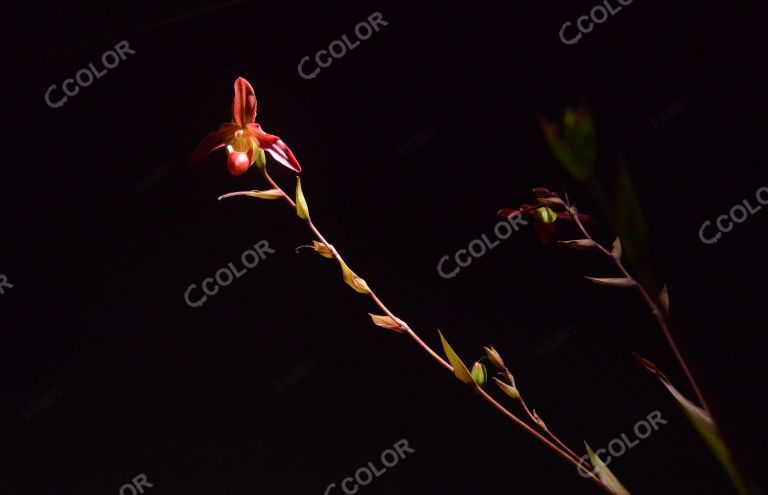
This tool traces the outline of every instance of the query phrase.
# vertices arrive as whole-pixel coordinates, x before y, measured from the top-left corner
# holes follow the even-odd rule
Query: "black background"
[[[235,179],[226,172],[222,150],[192,171],[183,162],[198,140],[230,118],[233,80],[243,75],[255,86],[262,127],[287,141],[305,168],[301,177],[314,221],[386,303],[436,349],[438,327],[467,361],[481,356],[481,346],[492,344],[504,355],[529,403],[573,448],[604,446],[656,409],[668,424],[609,466],[633,493],[732,493],[723,474],[664,388],[631,359],[634,350],[654,360],[686,394],[686,383],[651,316],[636,294],[586,284],[581,275],[612,276],[611,266],[594,256],[539,245],[531,228],[517,233],[448,281],[437,275],[436,263],[483,234],[492,235],[498,209],[530,201],[530,186],[565,187],[583,211],[596,213],[586,192],[568,178],[550,154],[534,118],[540,114],[553,118],[585,96],[598,124],[600,175],[610,185],[620,153],[628,161],[651,228],[653,271],[670,286],[673,319],[694,368],[749,472],[764,487],[765,297],[765,208],[710,246],[699,241],[698,228],[765,186],[765,44],[762,12],[748,3],[634,2],[570,47],[557,39],[561,24],[588,12],[598,2],[437,4],[111,3],[94,7],[61,3],[18,6],[5,18],[4,163],[0,191],[0,271],[15,286],[0,297],[2,492],[12,494],[114,494],[140,472],[154,485],[147,493],[321,494],[404,437],[416,451],[358,493],[599,493],[568,465],[454,380],[409,339],[370,325],[371,301],[344,286],[333,262],[293,249],[312,238],[285,203],[250,200],[216,201],[218,194],[265,186],[256,171]],[[184,304],[184,291],[233,261],[262,238],[277,252],[197,309]],[[299,77],[298,65],[378,11],[389,25],[310,80]],[[57,109],[46,105],[43,95],[125,39],[136,52]],[[683,97],[691,106],[658,129],[649,120]],[[568,326],[575,330],[570,340],[542,356],[538,348]],[[56,389],[56,403],[27,419],[29,403]],[[169,160],[171,173],[144,189],[136,183]],[[404,157],[397,150],[430,127],[435,135]],[[287,388],[275,384],[305,361],[311,369]],[[270,161],[273,176],[289,191],[294,179],[289,171]],[[603,221],[592,228],[599,240],[610,243],[612,233]],[[576,235],[568,225],[559,232],[561,240]]]

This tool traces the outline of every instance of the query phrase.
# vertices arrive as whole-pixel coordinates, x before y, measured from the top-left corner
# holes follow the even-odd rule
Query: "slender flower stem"
[[[569,454],[580,464],[582,464],[588,468],[590,467],[588,463],[581,458],[566,445],[558,436],[553,433],[545,423],[534,415],[527,405],[522,394],[516,384],[513,375],[506,367],[503,371],[511,385],[518,390],[520,404],[533,423],[535,424],[550,436],[550,438]]]
[[[618,269],[627,279],[632,280],[644,300],[650,308],[653,315],[662,330],[663,334],[685,374],[702,408],[712,417],[711,411],[705,399],[676,342],[672,335],[666,316],[657,303],[648,293],[646,289],[632,277],[623,265],[620,258],[614,255],[604,247],[595,241],[590,235],[578,217],[578,212],[573,212],[570,204],[567,208],[570,215],[583,235],[595,244],[595,245],[601,252],[612,260]]]
[[[556,453],[578,468],[583,469],[582,465],[583,461],[542,425],[530,414],[532,421],[549,433],[559,445],[557,445],[544,436],[499,403],[484,390],[475,384],[474,390],[495,408]],[[372,290],[368,290],[368,294],[374,303],[388,316],[398,323],[402,330],[406,333],[436,361],[452,373],[454,368],[422,340],[406,323],[395,316],[378,297]],[[333,256],[339,263],[344,263],[343,259],[337,250],[325,238],[316,227],[310,217],[307,221],[308,226],[318,240],[330,249]],[[261,171],[268,183],[275,189],[281,192],[286,202],[295,210],[296,204],[271,177],[264,166]],[[590,478],[594,482],[606,492],[611,493],[610,489],[600,480],[593,470],[586,470]]]

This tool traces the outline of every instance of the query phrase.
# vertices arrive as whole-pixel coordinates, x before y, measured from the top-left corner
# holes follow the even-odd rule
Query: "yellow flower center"
[[[252,145],[250,137],[248,136],[246,132],[242,130],[238,130],[230,144],[234,151],[241,152],[246,152],[252,149]]]

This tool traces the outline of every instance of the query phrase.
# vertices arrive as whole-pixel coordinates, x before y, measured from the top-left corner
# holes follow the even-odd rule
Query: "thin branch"
[[[654,317],[657,321],[667,341],[686,376],[702,408],[712,417],[711,411],[705,399],[676,342],[672,335],[665,315],[656,302],[648,293],[644,287],[633,278],[625,268],[619,257],[615,256],[603,246],[594,241],[578,217],[578,211],[574,212],[575,208],[568,204],[567,209],[569,214],[581,232],[586,238],[595,243],[595,245],[603,254],[611,259],[621,273],[628,279],[632,280],[634,284],[649,307]]]
[[[553,451],[581,470],[583,461],[555,437],[555,441],[562,445],[558,446],[499,403],[484,390],[475,384],[473,387],[476,392],[495,408],[501,412],[516,424],[532,435]],[[406,333],[425,351],[436,361],[452,373],[454,368],[422,340],[409,325],[395,316],[370,288],[368,293],[374,303],[388,316],[400,325],[401,329]],[[329,248],[334,258],[340,263],[344,263],[343,259],[337,250],[325,238],[309,218],[307,222],[308,226],[319,241]],[[281,191],[287,203],[295,210],[296,204],[269,175],[265,166],[262,171],[265,178],[274,189]],[[593,470],[587,470],[589,477],[593,481],[607,493],[611,493],[610,489],[600,480]],[[553,436],[548,430],[544,426],[545,431]],[[542,426],[534,420],[537,425]]]

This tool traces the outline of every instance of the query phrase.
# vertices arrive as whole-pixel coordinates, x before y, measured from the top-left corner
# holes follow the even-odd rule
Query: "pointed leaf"
[[[630,495],[630,493],[619,481],[616,477],[605,464],[592,450],[586,442],[585,443],[586,448],[590,460],[598,477],[609,490],[615,495]]]
[[[604,278],[584,277],[588,280],[596,284],[601,285],[605,285],[615,287],[625,288],[629,288],[633,287],[637,284],[633,279],[629,278]]]
[[[621,258],[622,254],[622,247],[620,237],[617,236],[613,242],[611,254],[617,260]]]
[[[571,249],[580,250],[586,250],[593,249],[597,247],[596,243],[590,239],[577,239],[579,240],[558,241],[558,243],[562,244]]]
[[[301,218],[305,220],[309,219],[308,207],[304,196],[302,190],[300,179],[301,178],[297,177],[296,196],[296,209],[297,215]]]
[[[648,242],[646,221],[627,165],[622,163],[619,170],[619,175],[617,181],[614,219],[618,229],[618,234],[622,237],[626,256],[631,260],[641,259],[648,251]]]
[[[393,330],[399,333],[404,333],[405,331],[401,325],[389,316],[383,315],[377,315],[369,313],[369,315],[375,325],[388,329]]]
[[[739,473],[727,447],[719,432],[717,426],[711,416],[703,409],[688,399],[674,387],[664,373],[659,370],[652,362],[638,355],[634,354],[639,363],[658,378],[673,397],[681,408],[688,419],[716,457],[728,475],[737,492],[742,495],[748,495],[749,491],[745,482]]]
[[[563,123],[564,133],[564,140],[571,150],[574,157],[585,169],[591,171],[595,164],[596,152],[596,145],[594,125],[590,111],[586,104],[582,102],[576,110],[566,109],[564,113]]]
[[[661,307],[665,314],[669,315],[669,296],[668,291],[666,283],[660,292],[659,296],[659,300]]]
[[[467,385],[475,385],[474,379],[467,368],[445,339],[440,331],[438,330],[444,352],[450,363],[453,368],[454,376]]]
[[[270,200],[274,199],[278,199],[284,196],[284,194],[281,190],[277,189],[270,189],[262,191],[256,190],[235,192],[222,195],[218,199],[220,200],[238,196],[244,196]]]
[[[366,294],[370,294],[370,289],[364,279],[359,277],[342,261],[340,261],[344,281],[358,293]]]
[[[511,397],[515,399],[520,399],[520,394],[516,388],[502,381],[495,377],[493,379],[497,386],[506,394]]]
[[[551,150],[556,158],[569,174],[579,181],[586,181],[592,174],[594,162],[590,162],[579,156],[577,152],[570,147],[558,134],[557,126],[552,122],[540,117],[539,122],[547,142]]]

